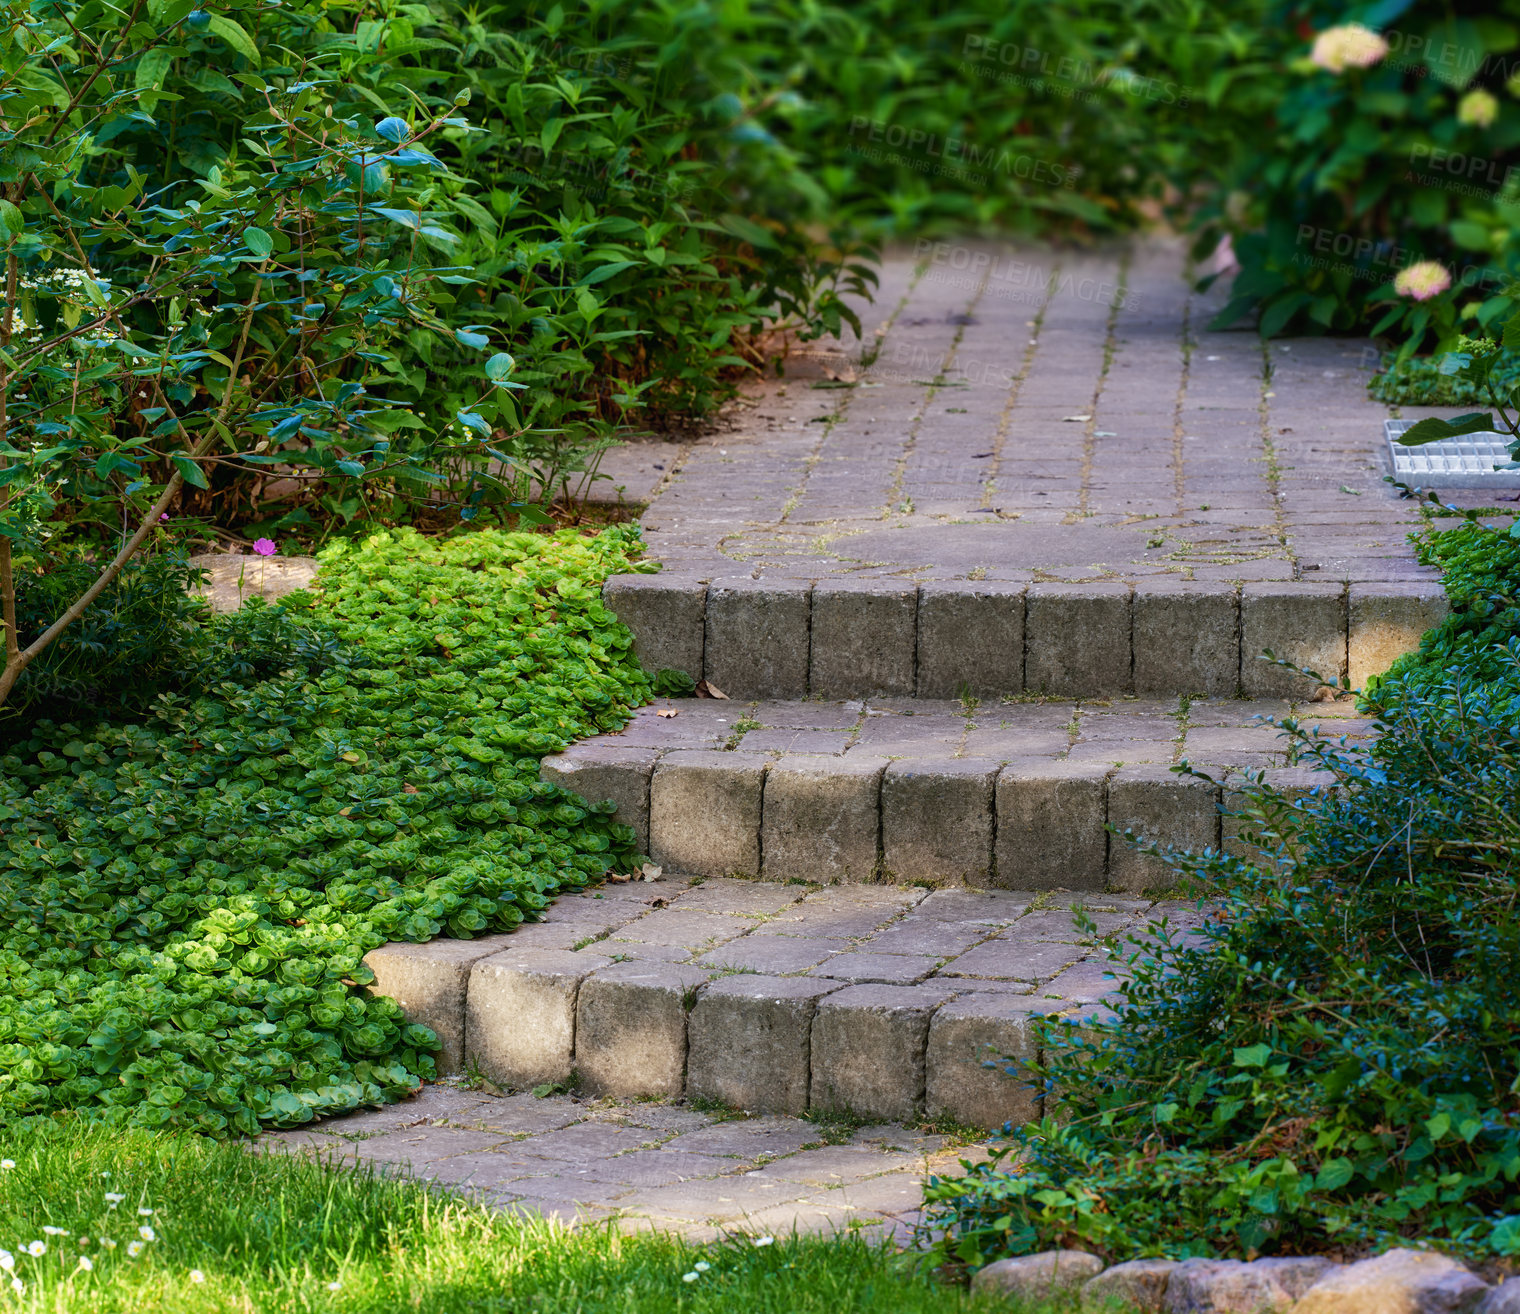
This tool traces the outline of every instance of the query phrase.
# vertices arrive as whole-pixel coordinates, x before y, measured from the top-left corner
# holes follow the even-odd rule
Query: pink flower
[[[1399,295],[1409,297],[1417,301],[1425,301],[1447,290],[1451,285],[1451,275],[1445,266],[1435,261],[1420,261],[1405,268],[1395,277],[1394,288]]]
[[[277,550],[276,544],[268,538],[260,538],[255,540],[252,546],[255,553],[265,557],[276,554]]]
[[[1381,61],[1389,52],[1388,44],[1383,38],[1362,24],[1352,23],[1329,28],[1319,33],[1314,42],[1309,57],[1315,65],[1332,72],[1339,73],[1349,67],[1367,68]]]

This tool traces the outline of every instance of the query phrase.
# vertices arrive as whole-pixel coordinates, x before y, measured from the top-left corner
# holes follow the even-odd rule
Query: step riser
[[[1449,608],[1438,584],[1202,583],[1173,582],[1023,585],[968,582],[726,580],[710,582],[657,575],[615,576],[604,585],[604,602],[633,630],[638,658],[648,670],[675,669],[708,681],[733,698],[857,698],[885,694],[925,698],[996,697],[1032,693],[1089,697],[1114,694],[1302,697],[1310,683],[1256,658],[1264,648],[1328,678],[1349,677],[1354,688],[1418,645],[1420,635],[1443,618]]]
[[[958,885],[987,889],[1105,891],[1133,894],[1166,888],[1174,874],[1159,858],[1139,852],[1108,826],[1177,848],[1239,850],[1236,791],[1172,773],[1165,765],[1114,767],[1077,761],[1030,759],[1005,765],[950,759],[939,762],[797,756],[770,763],[752,754],[608,747],[543,760],[542,777],[590,799],[615,801],[617,820],[634,828],[643,850],[665,868],[701,876],[740,876],[785,881]],[[1326,778],[1303,766],[1267,770],[1267,779],[1289,793],[1305,794]]]
[[[1055,1018],[1079,1025],[1105,1015],[1116,985],[1105,949],[1053,928],[1067,913],[1030,911],[1036,895],[1015,893],[827,892],[740,882],[694,887],[684,879],[614,887],[557,903],[548,923],[478,940],[386,945],[365,959],[377,976],[372,989],[399,1000],[408,1020],[431,1027],[441,1039],[440,1072],[478,1075],[508,1090],[563,1084],[595,1095],[708,1099],[751,1112],[846,1111],[873,1119],[945,1118],[986,1129],[1041,1116],[1040,1092],[983,1064],[987,1059],[1039,1057],[1039,1019]],[[1120,900],[1096,904],[1101,935],[1163,915],[1197,919],[1185,909]],[[739,886],[768,899],[782,925],[752,914],[744,921],[687,906],[708,896],[720,902]],[[938,970],[929,958],[900,957],[911,950],[939,954]],[[809,929],[796,915],[809,907],[815,920]],[[734,970],[729,961],[765,965]],[[827,959],[813,972],[795,968]]]

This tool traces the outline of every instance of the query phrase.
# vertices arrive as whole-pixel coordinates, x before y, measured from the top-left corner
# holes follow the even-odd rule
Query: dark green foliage
[[[153,552],[133,558],[90,608],[24,671],[13,693],[0,708],[0,744],[14,737],[21,727],[44,712],[56,719],[92,721],[105,716],[139,714],[157,694],[178,680],[196,642],[208,609],[188,592],[201,578],[182,551]],[[20,559],[16,562],[18,642],[24,648],[63,613],[96,578],[101,565],[74,552]]]
[[[313,674],[342,660],[331,629],[301,623],[294,614],[252,598],[236,613],[217,615],[189,591],[202,577],[179,549],[133,557],[92,606],[24,671],[13,693],[0,708],[0,745],[11,744],[29,734],[38,717],[81,725],[140,717],[161,693],[197,694],[228,681],[247,685],[294,666]],[[18,563],[18,623],[23,647],[54,621],[95,578],[100,565],[78,554],[60,554],[39,567],[27,558]]]
[[[1509,674],[1507,644],[1520,634],[1520,538],[1512,531],[1492,528],[1472,518],[1451,529],[1428,528],[1416,540],[1416,551],[1422,563],[1440,568],[1452,614],[1423,636],[1418,650],[1399,658],[1385,675],[1369,683],[1368,700],[1379,706],[1396,706],[1412,692],[1444,686],[1453,671],[1463,671],[1468,678],[1501,684]]]
[[[580,736],[620,726],[649,685],[630,657],[630,635],[600,604],[600,581],[640,550],[636,530],[616,528],[594,539],[485,532],[435,543],[408,532],[330,548],[311,598],[293,603],[310,636],[279,656],[293,665],[249,687],[229,679],[195,700],[165,693],[143,723],[82,728],[43,721],[0,762],[0,1120],[72,1107],[115,1123],[185,1126],[212,1133],[288,1124],[399,1096],[432,1072],[432,1033],[404,1023],[393,1000],[367,997],[361,955],[388,939],[422,940],[508,929],[539,911],[558,888],[577,886],[631,855],[632,833],[594,806],[537,780],[538,759]],[[226,644],[254,666],[276,616],[257,612],[228,626]]]
[[[1513,985],[1520,955],[1520,832],[1513,806],[1520,793],[1520,637],[1466,660],[1459,654],[1443,679],[1407,684],[1373,748],[1348,748],[1285,721],[1301,755],[1327,769],[1336,787],[1294,804],[1259,786],[1246,813],[1263,858],[1251,863],[1210,853],[1174,856],[1180,870],[1216,884],[1221,911],[1190,944],[1156,926],[1160,948],[1138,950],[1116,1021],[1096,1023],[1087,1034],[1049,1035],[1043,1061],[1035,1069],[1060,1117],[1016,1130],[990,1163],[930,1189],[930,1198],[951,1227],[945,1246],[969,1262],[1070,1244],[1109,1256],[1286,1253],[1382,1245],[1412,1238],[1475,1255],[1520,1254],[1520,998]]]
[[[1506,86],[1520,43],[1520,2],[1451,5],[1421,0],[1346,5],[1327,0],[1270,0],[1250,48],[1224,73],[1230,88],[1219,109],[1230,147],[1205,154],[1200,171],[1207,176],[1199,253],[1207,251],[1221,232],[1231,232],[1241,268],[1218,326],[1256,312],[1264,336],[1366,330],[1391,334],[1406,352],[1433,340],[1448,344],[1465,325],[1471,332],[1514,309],[1507,285],[1520,269],[1505,197],[1507,173],[1520,157],[1520,111]],[[1368,69],[1323,70],[1306,61],[1317,32],[1357,21],[1386,36],[1390,53]],[[1395,295],[1392,282],[1402,268],[1427,258],[1443,262],[1452,278],[1451,291],[1424,302]],[[1485,127],[1462,113],[1463,98],[1478,90],[1494,97],[1495,121]]]
[[[1368,391],[1373,398],[1391,405],[1488,407],[1492,400],[1485,386],[1460,374],[1442,371],[1445,353],[1440,356],[1399,358],[1395,356],[1385,357],[1382,371],[1370,378]],[[1505,392],[1520,384],[1520,362],[1507,362],[1495,368],[1493,382]],[[1469,351],[1476,344],[1474,339],[1461,337],[1454,346],[1455,351]]]

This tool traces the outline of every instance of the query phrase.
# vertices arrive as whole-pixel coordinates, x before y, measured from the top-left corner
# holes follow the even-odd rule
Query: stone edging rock
[[[1492,1286],[1455,1259],[1433,1251],[1396,1248],[1378,1256],[1343,1265],[1322,1257],[1272,1257],[1251,1261],[1200,1259],[1181,1261],[1142,1259],[1105,1267],[1098,1257],[1082,1251],[1061,1250],[1001,1260],[981,1268],[972,1279],[973,1292],[1024,1301],[1079,1291],[1083,1311],[1125,1310],[1156,1314],[1520,1314],[1520,1277]]]

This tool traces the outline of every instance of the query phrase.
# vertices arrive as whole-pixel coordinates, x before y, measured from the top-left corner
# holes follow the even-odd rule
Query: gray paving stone
[[[779,1117],[755,1117],[725,1121],[682,1135],[667,1145],[678,1150],[729,1159],[732,1172],[732,1160],[749,1163],[796,1153],[806,1145],[817,1144],[820,1132],[815,1124]]]
[[[781,580],[724,579],[714,581],[707,593],[706,677],[732,698],[798,698],[807,693],[811,587],[804,582]]]
[[[1025,687],[1032,691],[1086,696],[1125,692],[1132,687],[1131,656],[1131,606],[1129,585],[1120,583],[1032,584],[1026,594]]]
[[[1001,770],[996,785],[996,881],[999,886],[1014,889],[1064,888],[1074,890],[1103,890],[1109,843],[1104,827],[1107,819],[1106,767],[1093,763],[1033,759],[1010,763]]]
[[[439,939],[423,944],[392,942],[366,953],[364,962],[376,975],[368,993],[390,996],[400,1005],[407,1020],[430,1028],[437,1035],[441,1047],[437,1060],[440,1075],[452,1075],[464,1070],[465,997],[470,968],[475,961],[496,954],[514,942],[514,937],[496,935],[470,940]]]
[[[649,785],[654,766],[660,754],[654,749],[605,745],[584,745],[566,753],[545,757],[540,764],[540,777],[593,802],[608,800],[616,804],[615,820],[634,829],[639,850],[647,853],[649,841]]]
[[[851,698],[880,693],[914,694],[917,605],[917,586],[890,581],[829,581],[815,584],[813,594],[809,689],[814,696]]]
[[[767,770],[764,787],[761,845],[763,874],[773,880],[802,875],[813,881],[867,881],[875,875],[879,859],[880,783],[886,760],[867,757],[841,759],[801,755],[774,762]]]
[[[685,947],[692,951],[714,947],[749,931],[755,924],[753,920],[741,917],[686,908],[682,902],[674,906],[655,910],[620,928],[609,943],[635,941],[653,945]]]
[[[880,784],[883,865],[895,880],[963,881],[978,887],[991,883],[993,836],[993,789],[998,769],[990,763],[944,758],[924,758],[890,763]]]
[[[662,1148],[657,1150],[626,1152],[590,1166],[586,1174],[591,1181],[617,1183],[640,1187],[661,1187],[696,1179],[713,1177],[734,1171],[733,1162],[715,1157]]]
[[[1039,1040],[1030,1023],[1048,1010],[1042,1002],[999,994],[970,993],[944,1004],[932,1017],[927,1039],[925,1116],[934,1119],[947,1117],[963,1125],[992,1129],[1007,1123],[1019,1124],[1040,1118],[1042,1101],[1037,1081],[1018,1070],[1018,1062],[1039,1059]]]
[[[489,1080],[503,1087],[534,1086],[545,1083],[563,1083],[569,1079],[573,1063],[576,1000],[580,984],[590,973],[610,965],[611,959],[595,954],[548,950],[505,951],[472,964],[465,1011],[465,1055]]]
[[[757,940],[776,937],[836,940],[846,940],[868,936],[895,919],[903,910],[903,905],[895,903],[858,903],[851,900],[839,899],[826,901],[806,900],[796,907],[783,910],[755,930],[748,938]]]
[[[1027,890],[967,890],[947,889],[930,892],[917,905],[915,923],[923,921],[958,922],[994,929],[1012,922],[1024,914],[1038,895]]]
[[[655,768],[650,795],[651,856],[661,865],[690,875],[719,876],[733,874],[758,875],[760,864],[759,838],[764,764],[744,755],[699,750],[668,753]]]
[[[653,1144],[648,1133],[641,1128],[616,1126],[605,1122],[583,1121],[562,1129],[536,1136],[518,1144],[517,1151],[524,1156],[547,1160],[557,1164],[591,1165],[617,1154],[647,1147]]]
[[[1168,847],[1197,850],[1219,847],[1218,790],[1203,781],[1174,773],[1158,765],[1139,765],[1121,768],[1109,782],[1109,821],[1116,831],[1109,853],[1109,882],[1113,888],[1134,894],[1171,886],[1177,873],[1157,856],[1143,853],[1122,837],[1127,830]]]
[[[964,952],[993,933],[992,927],[933,921],[923,918],[904,921],[874,935],[860,946],[864,952],[882,955],[899,954],[937,959],[952,958]]]
[[[1094,959],[1074,964],[1040,986],[1039,992],[1042,997],[1082,1004],[1102,1003],[1112,1005],[1122,997],[1119,989],[1121,981],[1129,974],[1122,961],[1106,961]],[[1132,947],[1125,945],[1124,952],[1130,952]]]
[[[644,668],[654,673],[666,668],[684,671],[695,679],[702,677],[706,586],[696,579],[652,574],[615,575],[606,580],[602,592],[603,603],[633,632],[635,655]]]
[[[592,1093],[622,1097],[643,1096],[679,1097],[683,1093],[687,1043],[687,1013],[710,974],[698,968],[646,963],[615,963],[592,974],[582,984],[577,998],[575,1063],[582,1085]]]
[[[917,693],[920,698],[957,698],[965,691],[981,698],[1020,693],[1023,688],[1024,616],[1024,585],[987,582],[931,582],[920,586],[918,597],[917,644]]]
[[[823,977],[858,984],[868,983],[906,986],[919,983],[935,970],[938,961],[935,957],[866,952],[850,952],[830,957],[807,974],[812,977]]]
[[[423,1127],[392,1131],[353,1143],[350,1153],[357,1159],[387,1162],[417,1166],[432,1163],[456,1154],[487,1150],[502,1144],[505,1139],[500,1133],[449,1128]]]
[[[811,1107],[822,1111],[843,1110],[885,1119],[910,1120],[922,1109],[925,1077],[924,1055],[930,1019],[935,1009],[953,996],[950,990],[932,985],[914,986],[859,985],[845,988],[821,1001],[813,1025]]]
[[[1138,581],[1133,597],[1134,688],[1137,694],[1192,694],[1233,695],[1239,684],[1240,647],[1238,594],[1233,585],[1164,580]]]
[[[716,913],[743,915],[767,915],[795,905],[809,893],[809,887],[802,885],[779,885],[773,882],[715,878],[704,881],[681,896],[680,905],[683,910],[698,910]]]
[[[1423,633],[1439,624],[1449,614],[1450,606],[1443,587],[1437,582],[1423,583],[1353,583],[1348,590],[1348,673],[1352,688],[1363,689],[1371,677],[1383,674],[1397,657],[1416,649]]]
[[[1249,697],[1308,697],[1315,689],[1314,683],[1259,658],[1265,649],[1299,667],[1312,670],[1327,680],[1337,680],[1345,673],[1347,624],[1345,587],[1337,584],[1291,583],[1246,583],[1241,593],[1242,688]]]
[[[734,1108],[800,1114],[809,1107],[811,1030],[818,1001],[839,988],[837,982],[788,977],[776,978],[745,974],[716,980],[702,992],[688,1019],[687,1097],[717,1100]]]
[[[1055,942],[997,938],[982,943],[944,965],[938,975],[945,978],[984,978],[1033,984],[1048,980],[1073,963],[1083,959],[1090,951],[1084,947]]]
[[[714,949],[696,961],[701,966],[717,970],[753,972],[763,975],[774,976],[805,972],[849,945],[845,940],[804,939],[775,936],[760,937],[748,936]]]

